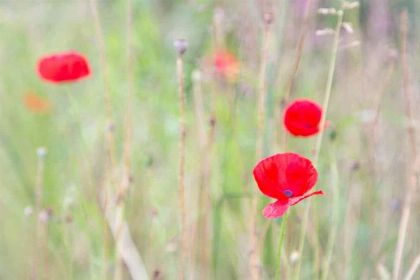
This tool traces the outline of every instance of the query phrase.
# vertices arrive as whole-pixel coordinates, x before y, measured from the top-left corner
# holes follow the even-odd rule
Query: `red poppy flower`
[[[303,99],[299,99],[291,103],[286,109],[284,115],[284,124],[286,128],[292,135],[297,136],[301,136],[305,137],[314,135],[318,133],[320,129],[319,127],[321,119],[322,114],[322,110],[320,106],[316,103],[310,100]]]
[[[318,174],[311,161],[295,153],[285,153],[281,154],[277,154],[262,160],[256,166],[253,171],[254,177],[261,192],[267,196],[276,199],[277,201],[266,206],[263,211],[263,215],[267,218],[277,218],[282,216],[290,206],[294,205],[307,198],[314,195],[322,195],[323,191],[319,190],[308,194],[309,190],[313,188],[317,181]]]
[[[230,80],[234,80],[236,77],[239,71],[239,62],[235,56],[231,53],[229,51],[223,50],[215,53],[213,60],[214,66],[216,70],[216,73]]]
[[[28,92],[24,97],[23,101],[26,108],[30,111],[34,113],[42,114],[47,113],[50,111],[50,104],[47,99],[45,99],[42,97],[32,92]]]
[[[74,52],[68,52],[64,53],[60,53],[46,56],[42,58],[38,61],[38,72],[41,77],[47,81],[55,83],[59,83],[76,81],[89,75],[90,73],[90,68],[87,59],[82,55],[78,53]]]

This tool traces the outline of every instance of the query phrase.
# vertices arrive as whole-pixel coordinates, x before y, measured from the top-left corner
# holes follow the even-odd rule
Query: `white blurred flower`
[[[316,36],[322,36],[329,35],[333,35],[335,31],[333,29],[329,28],[327,28],[323,29],[316,30],[316,33],[315,31]]]
[[[24,208],[24,216],[27,217],[31,216],[33,213],[33,208],[30,206],[28,206]]]
[[[319,14],[324,15],[336,15],[337,13],[336,9],[332,8],[319,8],[318,11]]]
[[[300,256],[299,252],[295,250],[296,251],[293,251],[290,255],[290,260],[292,264],[297,262],[299,260]]]
[[[39,147],[36,152],[38,157],[44,157],[46,154],[47,153],[47,149],[44,147]]]

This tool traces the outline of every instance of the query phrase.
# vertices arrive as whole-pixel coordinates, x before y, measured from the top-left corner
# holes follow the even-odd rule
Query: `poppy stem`
[[[274,279],[282,279],[281,274],[280,276],[281,268],[281,262],[283,250],[283,246],[285,238],[286,232],[286,227],[288,219],[289,214],[287,211],[283,217],[280,227],[280,236],[278,248],[278,264],[276,268],[275,277]]]
[[[337,55],[339,46],[341,26],[343,21],[343,17],[344,13],[343,10],[337,10],[337,19],[330,61],[326,86],[324,99],[322,107],[323,111],[320,123],[320,127],[321,129],[318,135],[316,143],[314,161],[314,165],[317,166],[318,164],[319,156],[322,144],[323,137],[325,129],[324,130],[329,103],[331,95],[335,71]],[[303,222],[300,234],[299,245],[299,253],[301,257],[296,269],[295,275],[295,279],[300,279],[300,274],[303,257],[303,253],[305,242],[305,238],[306,230],[308,226],[309,218],[309,212],[311,205],[311,201],[309,200],[305,209]]]

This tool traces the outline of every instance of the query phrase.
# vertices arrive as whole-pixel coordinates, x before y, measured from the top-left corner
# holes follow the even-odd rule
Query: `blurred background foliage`
[[[201,212],[198,196],[203,158],[210,159],[211,175],[208,184],[212,207],[208,209],[210,232],[208,247],[211,253],[210,271],[204,270],[199,262],[191,261],[189,275],[190,279],[244,279],[247,275],[249,199],[254,192],[251,170],[255,164],[256,101],[262,30],[261,15],[264,9],[272,10],[275,19],[270,37],[267,80],[267,122],[264,155],[281,152],[276,138],[283,133],[281,118],[275,113],[283,108],[282,101],[296,55],[296,47],[303,28],[305,1],[220,0],[158,1],[132,0],[132,24],[127,23],[127,1],[98,1],[97,5],[104,39],[106,67],[102,64],[95,24],[89,1],[25,0],[24,1],[0,1],[0,279],[32,279],[37,258],[45,279],[102,279],[102,275],[111,275],[115,267],[113,239],[108,230],[98,201],[104,182],[110,174],[104,174],[105,150],[104,131],[108,128],[103,96],[107,89],[111,96],[117,162],[114,173],[121,172],[127,102],[133,102],[132,186],[126,199],[125,219],[151,279],[176,279],[178,266],[178,210],[177,177],[178,151],[178,99],[176,81],[174,39],[187,38],[189,46],[185,56],[187,107],[187,180],[188,221],[192,232]],[[401,77],[399,20],[401,11],[407,8],[409,15],[409,57],[414,109],[420,105],[419,82],[420,63],[419,48],[420,3],[416,0],[362,0],[358,9],[346,11],[344,21],[350,22],[354,33],[342,32],[332,99],[328,119],[331,123],[327,130],[318,167],[320,175],[318,186],[326,191],[327,196],[314,198],[306,250],[298,257],[302,262],[301,279],[319,279],[330,252],[329,279],[384,279],[392,267],[409,165]],[[315,36],[316,30],[335,27],[336,17],[318,15],[317,9],[323,7],[339,7],[340,1],[312,0],[301,63],[294,82],[291,98],[306,97],[322,103],[333,36]],[[89,57],[93,73],[90,78],[73,84],[59,85],[44,83],[36,74],[36,62],[42,55],[75,49]],[[224,45],[240,61],[240,73],[234,81],[223,81],[214,76],[212,60],[217,48],[215,41],[215,21],[220,18]],[[35,246],[35,228],[39,213],[34,213],[38,147],[47,148],[41,209],[48,210],[48,218],[45,224],[46,239],[41,253]],[[200,73],[206,125],[215,120],[214,149],[207,158],[198,140],[197,116],[195,109],[193,72],[198,69]],[[287,231],[282,273],[284,279],[292,279],[304,207],[300,205],[291,210]],[[403,262],[403,272],[407,271],[420,250],[420,208],[417,190],[413,203]],[[265,279],[273,279],[278,262],[277,246],[280,221],[275,221],[266,233],[263,245],[263,274]],[[23,101],[27,93],[34,93],[49,101],[51,110],[41,115],[28,110]],[[288,148],[311,158],[316,139],[294,139],[288,138]],[[133,69],[133,100],[128,100],[129,66]],[[259,215],[260,233],[264,233],[266,222]],[[419,112],[415,109],[415,120],[418,128]],[[131,44],[127,45],[127,34],[131,34]],[[192,235],[194,244],[201,237]]]

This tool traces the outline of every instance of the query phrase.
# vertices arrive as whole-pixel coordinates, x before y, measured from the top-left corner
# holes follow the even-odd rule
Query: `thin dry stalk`
[[[116,205],[115,203],[114,207],[108,207],[106,210],[105,215],[110,229],[115,240],[119,240],[117,249],[119,254],[126,265],[127,265],[128,271],[132,279],[138,279],[145,280],[149,279],[145,267],[144,263],[134,242],[131,236],[128,225],[124,220],[118,221],[118,217],[116,214]],[[116,203],[117,198],[115,197],[111,200]]]
[[[276,102],[275,111],[274,115],[277,122],[281,117],[281,109],[283,109],[283,105],[285,105],[288,103],[294,87],[294,83],[301,61],[303,55],[303,51],[307,34],[309,30],[309,25],[310,19],[309,12],[312,4],[312,0],[308,0],[306,3],[303,18],[303,26],[302,26],[295,52],[295,59],[288,79],[286,87],[284,96],[280,97],[282,98],[281,102]],[[287,143],[287,134],[283,133],[280,137],[281,130],[277,128],[276,133],[276,139],[278,139],[280,148],[282,151],[286,151]]]
[[[318,164],[319,156],[323,139],[325,129],[326,119],[328,111],[328,108],[331,96],[332,89],[335,71],[336,61],[339,45],[341,31],[341,27],[343,20],[343,10],[338,10],[337,13],[337,22],[335,30],[335,34],[333,44],[332,52],[327,81],[326,87],[325,94],[322,107],[323,113],[321,118],[320,125],[321,130],[319,134],[318,134],[315,151],[314,161],[316,165]]]
[[[408,42],[408,14],[406,10],[401,13],[401,60],[403,75],[403,83],[402,81],[405,107],[405,114],[409,123],[407,127],[407,135],[409,142],[411,160],[408,166],[410,165],[407,183],[407,187],[398,234],[398,238],[394,260],[393,279],[396,280],[400,278],[401,264],[404,252],[404,248],[411,211],[411,202],[414,195],[417,184],[417,166],[418,156],[416,146],[416,134],[413,117],[412,104],[413,97],[410,88],[410,78],[408,56],[407,46]]]
[[[323,104],[322,106],[323,112],[320,123],[321,132],[318,135],[315,150],[314,163],[316,167],[318,164],[319,156],[321,148],[325,127],[327,113],[332,90],[333,81],[335,72],[336,61],[338,50],[340,38],[340,33],[341,27],[343,20],[343,11],[339,10],[337,13],[337,22],[335,30],[335,33],[330,61],[328,75],[325,92]],[[311,204],[311,199],[307,203],[304,214],[303,222],[300,234],[299,245],[299,253],[302,257],[298,264],[295,275],[295,279],[299,279],[300,275],[301,266],[303,258],[303,252],[304,248],[306,231],[308,226],[309,219],[309,215]]]
[[[108,126],[106,130],[107,150],[107,154],[109,158],[111,165],[111,170],[115,165],[114,150],[113,121],[112,106],[110,90],[110,86],[108,74],[108,70],[103,32],[99,15],[97,5],[97,0],[89,0],[91,12],[92,14],[94,23],[96,40],[97,40],[99,54],[100,58],[100,62],[102,70],[102,76],[104,84],[104,101],[107,119],[108,119]]]
[[[261,53],[261,60],[259,72],[259,79],[257,107],[256,157],[256,161],[260,160],[263,155],[264,139],[266,107],[266,76],[268,56],[268,50],[269,52],[268,44],[270,32],[270,27],[273,20],[273,15],[268,12],[264,14],[264,26]],[[254,192],[251,203],[250,234],[250,251],[249,258],[250,278],[255,280],[261,278],[260,252],[258,242],[258,227],[257,222],[258,202],[258,198]]]
[[[44,231],[44,225],[41,220],[40,216],[42,209],[43,185],[44,178],[45,160],[46,150],[43,146],[37,149],[37,167],[35,181],[35,207],[36,229],[35,240],[36,238],[35,247],[35,252],[33,268],[33,275],[34,279],[41,279],[47,277],[46,272],[48,268],[46,261],[46,251]],[[42,273],[38,271],[40,267],[44,267],[44,271]]]
[[[214,12],[213,19],[213,40],[214,44],[213,48],[217,50],[224,49],[225,45],[224,34],[224,27],[223,23],[224,17],[224,11],[220,8],[216,8]]]
[[[210,195],[211,177],[211,156],[213,148],[214,138],[214,127],[213,122],[210,121],[210,128],[207,133],[206,115],[203,98],[202,88],[201,73],[197,70],[193,73],[194,89],[194,105],[197,122],[197,128],[199,143],[200,154],[202,157],[200,160],[199,188],[197,210],[198,215],[195,233],[195,239],[193,243],[196,247],[191,250],[194,253],[196,253],[197,261],[196,259],[197,265],[200,269],[199,271],[201,279],[208,279],[210,266],[210,227],[211,199]]]
[[[110,86],[108,75],[108,70],[103,32],[97,6],[97,0],[89,0],[90,9],[92,14],[94,25],[95,35],[97,42],[102,72],[102,77],[104,85],[103,100],[104,100],[105,112],[107,120],[107,126],[105,131],[106,145],[105,149],[106,149],[107,160],[105,161],[104,174],[113,174],[115,165],[114,137],[113,120]],[[104,223],[103,228],[104,240],[105,240],[104,244],[103,267],[103,276],[105,279],[107,272],[107,261],[110,250],[110,246],[109,242],[110,238],[106,223]],[[102,205],[104,214],[106,213],[110,199],[107,195],[109,191],[101,189],[99,192],[103,197],[103,201]],[[102,186],[108,186],[107,182],[103,182]],[[114,184],[111,181],[111,186]]]
[[[127,32],[126,39],[127,88],[126,112],[124,123],[124,136],[125,138],[123,150],[123,174],[117,192],[116,211],[117,233],[115,237],[117,237],[116,242],[117,249],[116,256],[116,268],[114,274],[114,279],[118,280],[123,279],[123,268],[121,252],[122,250],[122,234],[123,226],[126,222],[124,217],[125,209],[125,198],[131,182],[131,165],[132,143],[133,118],[132,114],[133,84],[132,46],[132,0],[127,0],[126,12],[127,14],[126,28]]]
[[[185,196],[185,174],[186,140],[186,101],[184,79],[184,73],[183,56],[187,47],[187,42],[184,40],[177,40],[175,43],[175,47],[177,51],[177,62],[176,60],[177,68],[178,87],[179,103],[179,158],[178,181],[179,200],[180,208],[180,250],[179,279],[183,280],[186,276],[186,266],[188,251],[187,245],[188,247],[187,230],[186,228],[187,218]]]
[[[404,280],[409,280],[413,279],[415,273],[420,265],[420,255],[418,255],[413,262],[413,263],[410,268],[405,277]]]
[[[311,9],[312,0],[308,0],[306,3],[304,13],[303,22],[303,26],[300,33],[297,46],[295,52],[296,53],[295,58],[289,78],[287,84],[284,99],[286,103],[288,102],[294,86],[294,82],[299,68],[303,52],[305,41],[309,28],[309,23],[310,19],[309,15],[310,7]]]

